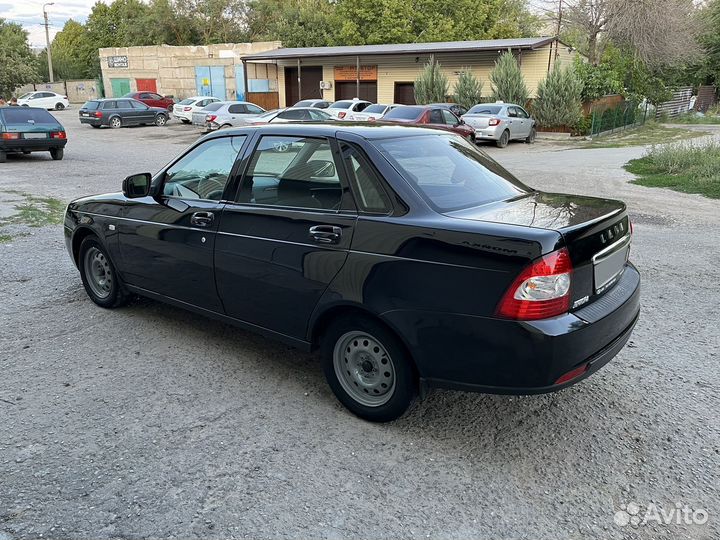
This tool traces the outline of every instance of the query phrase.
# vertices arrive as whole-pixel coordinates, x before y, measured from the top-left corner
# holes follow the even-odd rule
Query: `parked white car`
[[[48,91],[37,91],[24,94],[18,98],[18,105],[35,107],[47,109],[61,110],[69,107],[69,101],[67,96]]]
[[[349,120],[360,121],[375,121],[381,119],[386,113],[399,106],[398,104],[392,104],[388,105],[382,104],[372,104],[367,107],[361,112],[355,112],[349,115]]]
[[[194,96],[185,99],[174,105],[172,111],[173,116],[179,119],[184,123],[190,123],[192,120],[192,113],[199,111],[211,103],[222,101],[216,97],[208,96]]]
[[[201,110],[193,113],[192,120],[192,125],[205,127],[209,131],[227,127],[235,127],[247,125],[266,112],[263,108],[249,102],[225,101],[211,103]]]
[[[341,100],[334,102],[331,106],[324,110],[336,119],[343,120],[350,120],[350,115],[361,112],[373,103],[368,101],[356,99],[351,100]]]

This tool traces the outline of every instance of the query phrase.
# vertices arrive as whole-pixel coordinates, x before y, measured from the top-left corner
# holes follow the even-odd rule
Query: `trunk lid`
[[[495,117],[495,115],[466,114],[462,117],[465,123],[477,129],[483,129],[489,126],[489,120]]]
[[[484,221],[551,230],[558,232],[563,236],[573,264],[573,276],[571,306],[575,309],[594,300],[613,287],[626,267],[630,248],[630,225],[625,204],[617,200],[551,193],[531,192],[519,197],[482,206],[459,210],[448,213],[449,217],[479,221]]]

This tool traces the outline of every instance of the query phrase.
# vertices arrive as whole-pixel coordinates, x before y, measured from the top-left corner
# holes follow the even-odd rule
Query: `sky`
[[[18,0],[14,1],[0,0],[0,18],[21,24],[29,33],[29,41],[33,47],[44,48],[46,43],[43,22],[43,4],[53,1],[53,0]],[[79,22],[84,22],[97,0],[54,0],[54,4],[47,7],[50,35],[51,41],[57,32],[61,30],[66,21],[71,18]]]

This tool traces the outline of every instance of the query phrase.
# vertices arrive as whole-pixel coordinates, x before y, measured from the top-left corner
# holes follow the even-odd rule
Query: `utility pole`
[[[556,61],[559,54],[559,35],[561,30],[562,16],[562,8],[563,0],[558,0],[558,5],[557,26],[555,38],[555,46],[554,57]],[[551,42],[548,60],[547,72],[549,73],[551,67],[553,56],[553,46]]]
[[[48,17],[46,9],[46,6],[54,5],[54,1],[43,5],[44,24],[45,28],[46,40],[46,47],[48,63],[49,79],[50,83],[54,82],[51,53],[51,48],[49,36],[49,26]]]

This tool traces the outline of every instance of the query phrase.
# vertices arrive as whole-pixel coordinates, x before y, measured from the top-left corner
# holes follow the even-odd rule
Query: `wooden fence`
[[[259,106],[267,110],[270,110],[279,108],[279,94],[276,92],[248,92],[246,95],[246,100]]]

